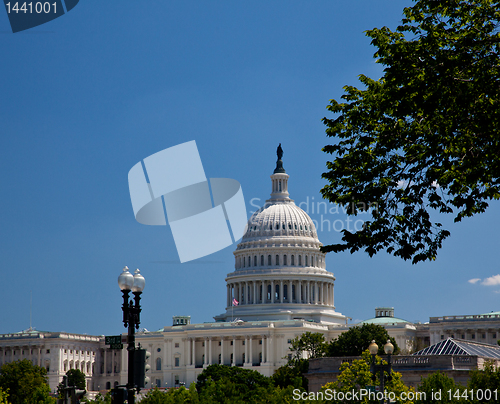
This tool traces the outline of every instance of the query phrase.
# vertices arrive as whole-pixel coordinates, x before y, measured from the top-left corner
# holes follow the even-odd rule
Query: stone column
[[[265,288],[265,281],[261,281],[262,293],[261,299],[260,302],[262,304],[264,304],[266,299],[265,298],[266,294],[264,293],[266,293]],[[260,291],[259,292],[260,294]]]
[[[308,280],[307,283],[307,303],[310,304],[312,303],[311,290],[311,281]]]
[[[225,337],[221,336],[221,364],[223,365],[225,364],[224,357],[224,338]]]
[[[262,363],[265,363],[266,361],[266,350],[265,348],[266,340],[264,335],[261,335],[262,347]]]
[[[271,303],[274,303],[275,301],[275,295],[274,284],[274,280],[271,280]]]
[[[188,343],[188,356],[187,365],[191,365],[192,363],[192,358],[191,354],[192,342],[191,344],[192,338],[189,338],[187,339]],[[167,364],[165,363],[163,366],[164,366]]]
[[[203,365],[207,364],[208,363],[207,359],[208,355],[208,339],[209,338],[205,337],[204,352],[204,358]]]
[[[284,291],[283,284],[283,280],[280,280],[280,303],[283,303],[283,289]]]
[[[208,364],[211,365],[212,363],[212,339],[210,336],[208,340],[209,345],[208,352],[209,352],[209,356],[207,357],[209,357]]]
[[[252,343],[253,341],[252,336],[249,336],[249,357],[247,362],[253,365],[253,354]]]
[[[230,284],[227,284],[227,298],[226,307],[230,307],[231,303],[231,301],[230,297],[231,291]]]
[[[302,288],[301,280],[299,280],[298,283],[298,303],[302,303],[302,292],[301,288]]]
[[[194,337],[192,340],[192,363],[191,363],[194,367],[196,363],[196,361],[195,346],[196,340]]]
[[[243,337],[245,338],[244,343],[245,341],[245,359],[244,364],[248,363],[248,340],[247,336]]]
[[[331,300],[331,306],[334,306],[334,283],[329,284],[331,285],[331,294],[330,298],[331,296],[330,302]]]
[[[288,303],[292,303],[293,301],[293,297],[292,280],[289,281],[288,290]]]
[[[236,362],[236,354],[235,350],[236,346],[236,338],[237,337],[233,336],[233,359],[231,365],[232,366],[234,366]]]
[[[254,294],[253,300],[253,304],[257,304],[257,283],[254,279],[253,284],[254,293],[253,296]]]

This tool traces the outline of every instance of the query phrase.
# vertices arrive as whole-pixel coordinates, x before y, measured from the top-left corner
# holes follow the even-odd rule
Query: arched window
[[[305,259],[305,266],[308,266],[308,257],[306,254]]]
[[[280,285],[275,285],[275,301],[280,299],[279,286]]]
[[[261,264],[259,265],[264,266],[264,257],[265,256],[261,255]]]
[[[285,224],[283,221],[282,225],[282,229],[285,230]]]
[[[277,221],[275,228],[277,231],[279,228],[279,224]]]
[[[289,230],[293,229],[292,228],[292,224],[290,222],[288,225]]]
[[[115,389],[118,385],[118,381],[115,381],[114,384]]]
[[[297,229],[297,224],[294,225],[295,229],[296,231]]]
[[[156,360],[156,370],[161,370],[161,359],[159,356]]]
[[[254,256],[254,265],[256,268],[257,264],[257,256]]]
[[[280,265],[279,260],[280,262],[279,258],[279,255],[276,255],[276,265]]]
[[[268,255],[268,265],[271,266],[272,264],[271,259],[271,255]]]
[[[295,265],[294,259],[294,255],[291,255],[291,264],[292,266]]]
[[[249,255],[248,260],[248,266],[251,267],[251,258]]]
[[[107,381],[109,382],[106,382],[106,389],[109,390],[111,389],[111,382]]]
[[[300,256],[299,254],[298,259],[298,265],[301,266],[302,264],[301,254]]]
[[[242,260],[243,262],[243,267],[245,267],[246,260],[243,256]]]
[[[284,257],[283,260],[283,265],[287,265],[287,255],[286,254],[282,257]]]

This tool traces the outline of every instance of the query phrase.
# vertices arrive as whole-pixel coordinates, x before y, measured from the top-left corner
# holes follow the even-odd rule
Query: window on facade
[[[218,364],[221,364],[221,354],[219,354],[218,357]]]
[[[497,338],[497,333],[493,333],[493,338]]]
[[[267,300],[271,300],[271,285],[268,285],[267,298]]]
[[[268,255],[268,265],[271,266],[272,265],[271,260],[271,255]]]
[[[111,382],[106,382],[106,389],[109,390],[111,389]]]
[[[221,341],[220,342],[219,340],[218,345],[221,346]]]
[[[285,230],[285,224],[283,221],[282,225],[282,229]]]
[[[231,352],[230,359],[231,363],[234,363],[233,359],[233,355]]]
[[[483,333],[482,336],[483,340],[484,339],[486,338],[486,334]]]
[[[156,370],[161,370],[161,359],[159,356],[156,360]]]
[[[175,348],[179,348],[180,344],[179,343],[175,343]]]
[[[465,335],[463,333],[461,336],[461,339],[465,339]]]
[[[294,264],[295,266],[294,255],[291,255],[291,263],[292,267]]]
[[[298,265],[301,266],[302,264],[302,259],[300,254],[298,257]]]
[[[292,228],[292,226],[290,222],[288,225],[289,230],[293,229]]]
[[[254,256],[254,265],[256,268],[257,264],[257,256]]]
[[[471,338],[472,336],[472,339],[475,339],[475,334],[472,334]]]
[[[251,267],[251,257],[248,257],[248,266]]]
[[[279,255],[275,255],[277,256],[274,258],[276,258],[275,263],[276,265],[280,265]]]
[[[265,256],[261,255],[261,261],[260,265],[263,266],[264,266],[264,257]]]
[[[175,357],[175,367],[179,367],[180,359],[179,357]]]
[[[444,338],[444,335],[441,335],[441,340],[445,339]]]
[[[160,379],[156,379],[156,387],[159,388],[161,387],[161,381]]]
[[[245,345],[245,340],[243,340],[242,343],[242,345]]]
[[[279,300],[280,298],[279,289],[279,285],[275,285],[275,300]]]
[[[292,300],[295,300],[296,299],[295,292],[295,286],[296,285],[292,284]]]
[[[262,339],[259,340],[259,345],[262,345]]]
[[[259,355],[259,362],[262,363],[262,352],[260,352]]]
[[[283,296],[284,300],[288,300],[288,285],[285,284],[283,287]]]
[[[308,266],[308,256],[305,256],[305,266]]]
[[[242,363],[245,363],[245,353],[243,353],[242,356]]]
[[[285,254],[283,258],[283,265],[287,265],[287,255]]]
[[[161,348],[157,348],[157,352],[161,352]]]
[[[231,347],[233,344],[233,340],[231,340],[230,343]]]
[[[46,354],[50,354],[50,349],[46,349]]]

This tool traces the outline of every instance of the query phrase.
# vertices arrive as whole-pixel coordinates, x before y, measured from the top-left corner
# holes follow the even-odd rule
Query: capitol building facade
[[[174,316],[172,325],[153,332],[146,331],[136,334],[136,342],[150,352],[150,387],[169,387],[192,383],[204,369],[212,364],[220,364],[256,370],[269,377],[281,366],[288,362],[291,340],[308,331],[324,333],[327,342],[356,324],[348,324],[348,317],[335,310],[334,297],[335,275],[328,271],[314,223],[309,216],[290,199],[288,189],[289,176],[284,169],[280,153],[278,159],[271,180],[271,195],[264,206],[252,215],[243,236],[234,253],[236,267],[226,278],[226,307],[223,313],[215,316],[212,323],[190,324],[190,316]],[[0,335],[0,365],[20,359],[29,359],[35,364],[46,368],[50,386],[53,392],[67,370],[77,368],[86,374],[88,391],[104,391],[127,382],[127,350],[110,350],[104,343],[104,337],[28,330],[24,332]],[[397,342],[403,353],[408,353],[450,337],[495,344],[500,331],[500,312],[475,316],[433,317],[427,324],[414,324],[395,317],[392,308],[375,308],[375,317],[363,322],[383,325]]]

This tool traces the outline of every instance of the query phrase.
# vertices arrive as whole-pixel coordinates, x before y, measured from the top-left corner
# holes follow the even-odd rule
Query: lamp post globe
[[[390,340],[387,340],[387,342],[384,346],[384,350],[387,355],[391,355],[394,351],[394,347]]]
[[[370,353],[370,354],[375,355],[378,353],[378,346],[373,339],[368,348]]]
[[[133,277],[133,282],[132,291],[137,293],[138,291],[139,293],[143,291],[145,286],[145,278],[140,274],[140,270],[136,269]]]
[[[129,269],[126,265],[123,269],[123,271],[118,278],[118,284],[120,288],[120,290],[124,291],[128,290],[129,291],[131,290],[134,284],[134,277],[129,271]]]

